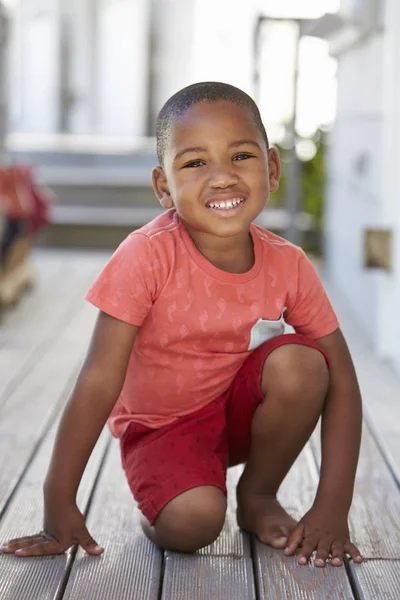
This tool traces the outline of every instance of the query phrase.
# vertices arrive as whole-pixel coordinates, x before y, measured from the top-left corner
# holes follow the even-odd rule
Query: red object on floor
[[[27,219],[34,209],[33,201],[30,186],[30,181],[25,168],[13,167],[12,168],[0,169],[0,209],[7,217],[13,220],[22,220]]]
[[[28,232],[35,233],[48,225],[50,221],[49,212],[49,207],[51,200],[48,194],[39,186],[35,183],[32,168],[24,166],[12,166],[12,167],[0,169],[0,209],[8,219],[15,221],[26,221]]]

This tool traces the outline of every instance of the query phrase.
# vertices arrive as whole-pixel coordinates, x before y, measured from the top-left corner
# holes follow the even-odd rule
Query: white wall
[[[381,226],[392,228],[394,236],[393,273],[382,274],[379,291],[380,297],[379,326],[380,335],[378,342],[378,349],[380,354],[394,365],[400,373],[400,320],[399,316],[400,296],[400,148],[399,144],[400,136],[400,47],[399,43],[400,33],[400,3],[396,0],[386,0],[385,7],[385,37],[382,69],[383,73],[383,112],[384,116],[383,129],[383,140],[381,160],[382,166],[381,217]]]
[[[378,354],[400,373],[400,321],[398,314],[400,303],[400,136],[400,47],[398,42],[400,35],[400,3],[396,0],[386,0],[385,4],[383,32],[375,34],[339,57],[338,115],[332,138],[329,167],[328,205],[326,213],[327,245],[327,263],[330,279],[346,296],[356,315],[368,332]],[[390,229],[393,233],[393,268],[391,272],[363,270],[363,230],[367,227]]]
[[[193,64],[193,55],[194,47],[193,42],[195,34],[195,0],[153,0],[152,28],[153,27],[154,52],[152,70],[153,93],[152,104],[152,114],[153,120],[167,99],[180,89],[196,81],[196,75]]]
[[[377,33],[363,44],[340,56],[338,72],[338,98],[337,119],[332,136],[329,154],[329,179],[325,226],[326,230],[326,253],[328,276],[347,298],[372,340],[378,343],[379,283],[381,274],[363,269],[363,232],[365,228],[376,225],[379,221],[381,212],[382,166],[381,156],[382,148],[383,105],[382,86],[383,36]]]
[[[97,65],[96,70],[97,81],[96,94],[98,100],[96,133],[105,135],[133,137],[145,135],[147,118],[149,46],[149,27],[150,5],[149,0],[98,0],[98,34],[96,48]]]

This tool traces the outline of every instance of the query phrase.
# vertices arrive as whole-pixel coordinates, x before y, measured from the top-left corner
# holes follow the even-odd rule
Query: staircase
[[[10,153],[12,160],[36,165],[38,179],[40,183],[49,187],[54,192],[55,200],[52,209],[52,225],[38,238],[38,244],[43,246],[62,247],[114,249],[131,231],[140,227],[161,213],[162,209],[156,198],[151,185],[151,171],[157,160],[154,152],[143,152],[131,155],[97,154],[86,152],[61,152],[31,151]]]
[[[127,152],[109,152],[107,148],[87,149],[68,148],[54,149],[11,149],[9,155],[12,161],[36,166],[39,182],[54,190],[55,200],[52,210],[52,225],[38,238],[38,245],[65,248],[115,249],[130,232],[142,226],[163,212],[153,190],[151,182],[151,170],[158,163],[154,149],[154,140],[147,140],[138,149]],[[267,209],[257,218],[256,223],[266,228],[282,234],[288,226],[288,213],[283,209]],[[311,215],[303,214],[298,215],[297,225],[307,235],[312,234],[313,222]]]

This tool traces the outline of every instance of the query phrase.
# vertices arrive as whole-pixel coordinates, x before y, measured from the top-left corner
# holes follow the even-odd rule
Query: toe
[[[279,537],[275,538],[272,538],[270,545],[276,549],[285,549],[287,545],[288,538],[286,537]]]
[[[275,527],[269,531],[266,536],[266,543],[277,549],[282,549],[286,548],[288,542],[289,532],[285,527]]]

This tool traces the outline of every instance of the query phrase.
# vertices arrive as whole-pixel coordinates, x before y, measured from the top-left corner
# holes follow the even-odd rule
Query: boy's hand
[[[362,563],[362,558],[359,550],[350,540],[347,517],[339,512],[328,511],[313,506],[299,522],[289,537],[288,544],[284,554],[290,556],[294,554],[298,548],[301,548],[298,558],[298,563],[302,565],[307,565],[312,553],[316,550],[316,557],[314,563],[316,567],[324,567],[329,556],[331,556],[331,565],[340,567],[343,563],[343,558],[344,554],[348,554],[357,563]]]
[[[88,553],[94,555],[99,555],[103,553],[104,549],[98,545],[89,533],[86,527],[83,515],[76,506],[66,508],[59,505],[56,511],[46,510],[44,529],[45,530],[35,535],[13,539],[2,546],[1,551],[8,554],[14,554],[19,557],[44,556],[62,554],[73,545],[78,544]]]

